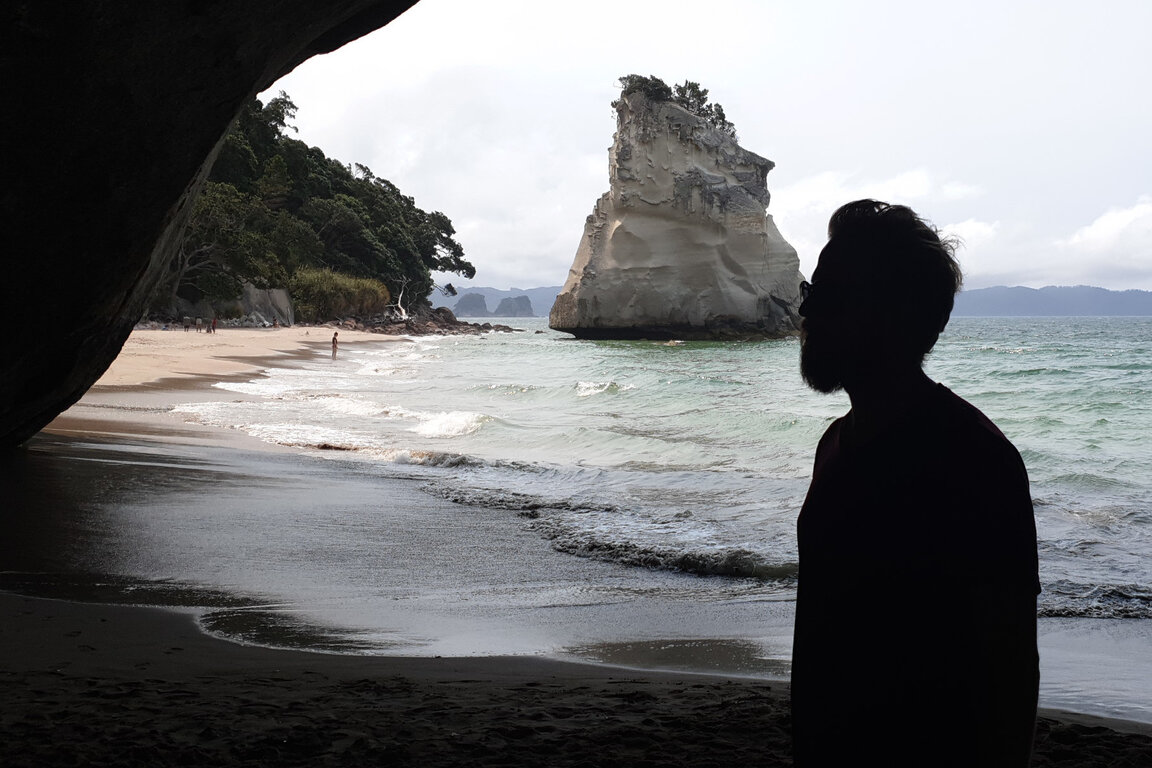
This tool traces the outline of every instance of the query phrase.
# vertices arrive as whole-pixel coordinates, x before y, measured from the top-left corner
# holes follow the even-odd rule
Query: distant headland
[[[1115,291],[1097,287],[1079,285],[1075,286],[1049,286],[1038,289],[1018,286],[1012,287],[1000,286],[962,291],[956,298],[954,316],[1152,316],[1152,291],[1135,290]]]

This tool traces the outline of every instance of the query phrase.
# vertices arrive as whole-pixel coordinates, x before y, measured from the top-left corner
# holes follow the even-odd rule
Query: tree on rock
[[[646,77],[634,74],[619,77],[621,89],[621,98],[636,92],[642,93],[650,100],[656,102],[672,100],[672,89],[659,78],[653,75]],[[611,106],[616,107],[618,101],[613,101]]]
[[[711,125],[734,140],[738,140],[734,124],[727,120],[723,107],[717,103],[709,103],[708,98],[709,91],[697,82],[687,80],[683,83],[670,87],[659,78],[653,75],[647,77],[633,74],[620,77],[621,98],[634,93],[642,93],[652,102],[672,102],[681,106],[689,112],[704,119]],[[619,99],[612,102],[613,109],[618,107]]]
[[[699,83],[687,80],[682,84],[673,85],[673,96],[672,100],[694,114],[701,116],[706,112],[709,91],[700,87]]]

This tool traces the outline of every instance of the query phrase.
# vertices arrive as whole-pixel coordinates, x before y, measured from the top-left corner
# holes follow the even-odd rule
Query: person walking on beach
[[[796,766],[1028,766],[1033,736],[1039,675],[1036,639],[1036,596],[1039,592],[1035,526],[1027,472],[1018,451],[979,410],[924,374],[921,364],[947,323],[962,276],[950,243],[907,207],[862,199],[839,208],[830,219],[829,236],[809,285],[802,284],[801,372],[808,386],[824,394],[844,389],[852,408],[828,427],[817,447],[812,480],[798,520],[799,571],[792,676],[793,734]]]
[[[338,346],[338,332],[334,332],[331,343],[332,353],[332,359],[335,360],[337,356]]]

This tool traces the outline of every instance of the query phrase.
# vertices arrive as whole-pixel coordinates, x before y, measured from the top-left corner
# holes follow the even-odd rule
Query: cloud
[[[1056,240],[1052,249],[1056,260],[1072,278],[1069,282],[1084,282],[1094,278],[1098,284],[1106,282],[1117,288],[1152,288],[1152,196],[1142,195],[1130,207],[1109,209],[1087,225],[1076,230],[1066,238]]]
[[[966,220],[945,225],[939,228],[942,235],[958,239],[956,255],[965,276],[964,281],[966,288],[981,287],[985,285],[1004,282],[1003,278],[998,279],[1003,266],[997,257],[1002,249],[1002,227],[999,221],[989,222],[971,218]]]
[[[915,168],[886,178],[872,179],[860,179],[857,174],[843,171],[827,171],[807,177],[786,186],[773,188],[773,209],[781,213],[817,207],[827,209],[828,215],[838,206],[853,199],[872,198],[888,201],[907,203],[918,201],[930,196],[939,186],[934,183],[931,173],[923,168]]]
[[[921,167],[902,171],[891,176],[874,178],[861,177],[858,173],[842,171],[825,171],[782,186],[773,186],[771,175],[768,182],[773,196],[769,210],[785,238],[798,250],[801,260],[801,271],[810,276],[815,266],[818,255],[826,240],[827,222],[832,212],[845,203],[857,199],[870,198],[912,206],[922,213],[931,211],[937,203],[982,195],[981,187],[953,179],[940,180],[930,169]],[[954,226],[965,227],[968,236],[981,237],[975,221],[970,220]]]
[[[1141,253],[1146,258],[1152,248],[1152,196],[1141,196],[1135,205],[1127,208],[1109,210],[1097,218],[1090,224],[1074,232],[1069,238],[1057,242],[1059,246],[1086,253],[1114,258],[1126,259]]]
[[[961,200],[979,197],[984,194],[984,190],[981,186],[977,185],[960,182],[947,182],[941,186],[941,195],[944,199],[953,200]]]
[[[944,235],[958,237],[962,247],[980,248],[994,241],[1000,228],[1000,222],[986,222],[973,219],[968,219],[961,222],[949,224],[940,228]]]
[[[1152,289],[1152,197],[1142,195],[1132,206],[1110,209],[1063,237],[1045,236],[1042,230],[1019,223],[1007,225],[999,221],[990,223],[972,219],[944,227],[945,232],[961,236],[965,243],[959,255],[966,274],[966,287],[975,288],[999,284],[1032,286],[1089,284],[1114,289]]]
[[[271,90],[286,89],[299,106],[300,138],[345,162],[361,162],[395,183],[425,210],[441,210],[451,218],[482,285],[551,285],[564,279],[592,204],[608,188],[607,163],[614,117],[608,105],[618,93],[617,78],[626,72],[653,73],[672,83],[688,78],[702,82],[737,124],[745,147],[779,163],[768,179],[773,196],[769,211],[811,275],[831,212],[846,201],[869,196],[910,205],[937,223],[950,221],[967,242],[961,256],[970,284],[1082,282],[1110,287],[1152,287],[1148,255],[1147,173],[1152,145],[1144,140],[1152,120],[1148,99],[1138,99],[1152,54],[1141,38],[1152,15],[1152,3],[1134,1],[1088,19],[1072,1],[1045,4],[1045,35],[1036,36],[1033,15],[1005,13],[996,0],[976,0],[959,13],[874,14],[848,2],[805,3],[717,0],[713,16],[741,20],[724,30],[724,46],[748,56],[717,56],[713,45],[682,44],[693,6],[684,2],[590,0],[578,6],[508,0],[422,0],[390,25],[335,52],[308,61]],[[1087,58],[1065,55],[1083,40],[1086,27],[1108,42]],[[915,33],[926,25],[946,27],[956,34],[928,38]],[[828,25],[829,9],[843,23]],[[1077,162],[1054,162],[1073,153]]]

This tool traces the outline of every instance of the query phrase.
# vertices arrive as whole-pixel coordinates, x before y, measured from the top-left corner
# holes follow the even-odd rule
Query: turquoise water
[[[814,447],[828,423],[848,409],[846,397],[813,394],[800,381],[796,340],[760,343],[583,342],[550,331],[537,319],[511,321],[527,330],[515,334],[346,343],[335,361],[325,354],[291,362],[246,381],[222,382],[159,418],[236,429],[295,450],[260,452],[197,443],[194,431],[174,442],[41,435],[32,441],[17,476],[35,520],[7,520],[15,547],[0,548],[0,588],[41,595],[193,607],[206,631],[241,642],[352,653],[423,655],[540,654],[622,665],[777,678],[789,675],[796,572],[795,518],[808,484]],[[1019,448],[1029,469],[1036,511],[1043,592],[1040,598],[1041,704],[1152,722],[1152,447],[1152,318],[955,318],[927,364],[930,373],[986,412]],[[96,417],[105,409],[150,410],[148,392],[126,406],[121,393],[93,392],[84,398]],[[895,586],[874,580],[875,600],[888,600]]]
[[[1152,318],[966,318],[954,322],[930,370],[983,409],[1019,447],[1029,471],[1037,520],[1044,594],[1041,599],[1042,616],[1152,617],[1152,443],[1147,439],[1152,427]]]
[[[830,420],[848,410],[845,395],[821,396],[804,387],[797,370],[798,342],[716,343],[586,342],[547,330],[544,319],[515,321],[525,333],[453,338],[419,338],[407,343],[348,346],[337,361],[319,359],[248,383],[220,384],[220,388],[261,396],[257,401],[201,403],[180,408],[190,419],[238,428],[271,441],[302,447],[324,446],[424,478],[429,491],[450,500],[525,513],[533,530],[562,552],[648,568],[761,579],[763,590],[791,593],[796,569],[795,516],[806,490],[814,445]],[[956,318],[927,362],[929,374],[984,410],[1020,449],[1029,470],[1036,507],[1043,587],[1041,611],[1044,616],[1152,617],[1152,443],[1152,318]]]

